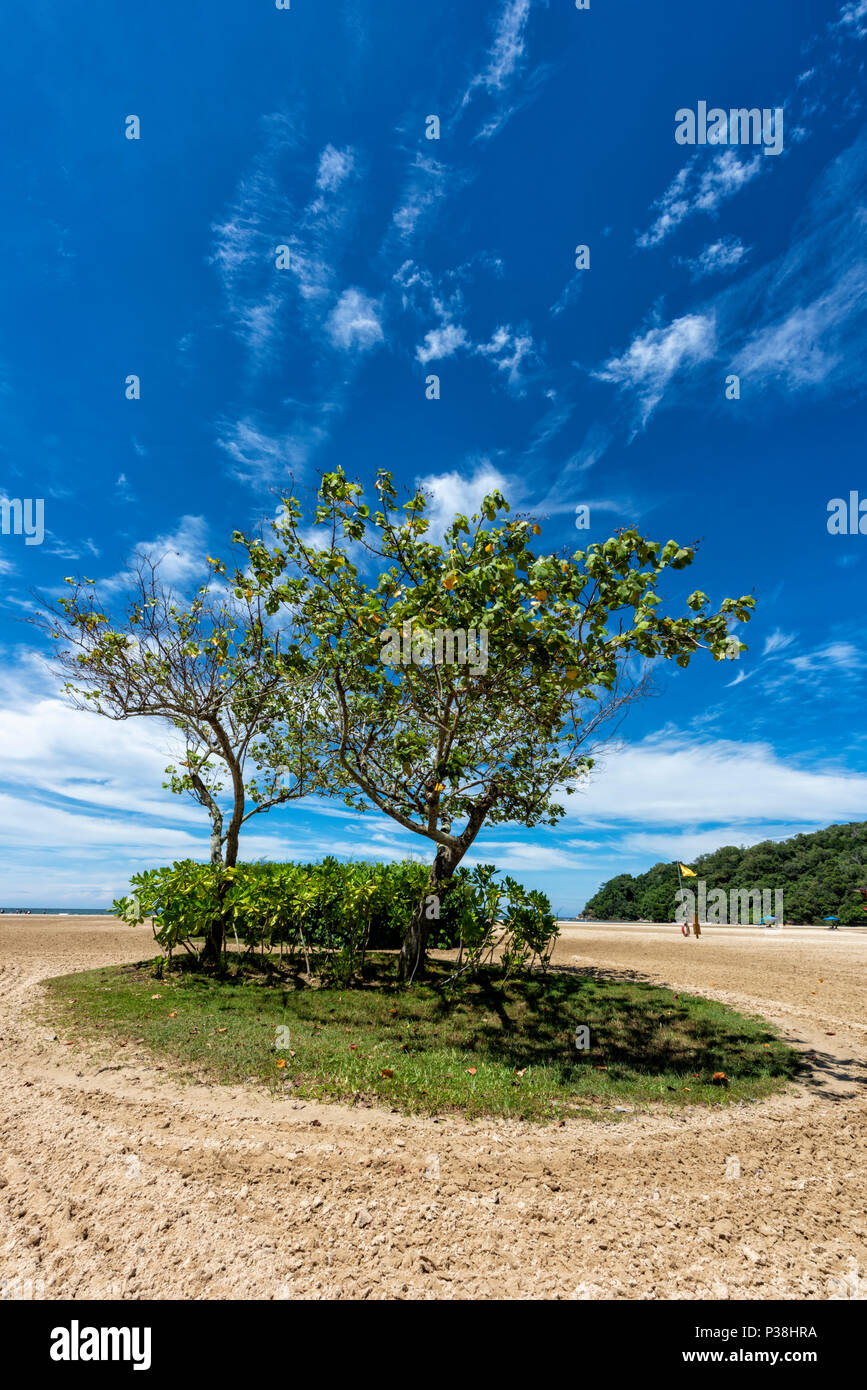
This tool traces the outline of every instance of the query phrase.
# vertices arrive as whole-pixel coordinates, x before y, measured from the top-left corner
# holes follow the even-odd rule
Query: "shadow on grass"
[[[626,1108],[622,1104],[716,1104],[763,1098],[800,1073],[801,1059],[758,1018],[745,1017],[714,1001],[675,993],[645,980],[606,979],[603,972],[560,967],[503,982],[497,970],[487,970],[453,983],[453,961],[434,959],[425,980],[403,988],[397,982],[395,956],[383,953],[369,959],[363,980],[346,989],[303,976],[295,963],[232,954],[221,977],[201,970],[193,958],[176,961],[156,979],[152,963],[108,968],[47,982],[74,1036],[97,1036],[104,1044],[134,1042],[158,1052],[183,1072],[219,1082],[262,1081],[283,1097],[386,1104],[411,1112],[500,1115],[535,1120]],[[586,1029],[587,1048],[576,1046],[577,1028]],[[292,1041],[280,1042],[281,1029]]]
[[[688,1072],[708,1077],[723,1071],[729,1080],[763,1076],[789,1080],[802,1073],[802,1061],[760,1020],[746,1019],[725,1006],[696,996],[676,995],[662,987],[640,980],[607,979],[602,971],[590,974],[558,966],[545,974],[510,983],[504,991],[495,979],[482,977],[468,986],[496,1022],[475,1024],[475,1047],[518,1067],[564,1056],[564,1047],[571,1043],[572,1058],[562,1065],[565,1080],[572,1080],[588,1067],[646,1076]],[[589,1030],[589,1049],[580,1052],[575,1045],[575,1030],[582,1025]],[[441,999],[441,1016],[445,1018],[466,1005]]]
[[[788,1081],[804,1072],[805,1064],[761,1019],[744,1017],[723,1004],[697,996],[679,995],[632,972],[560,966],[504,982],[490,969],[452,984],[453,962],[433,960],[426,980],[406,989],[398,985],[394,956],[383,953],[369,959],[364,979],[349,989],[323,985],[260,955],[235,956],[222,980],[203,975],[193,959],[177,962],[171,973],[211,989],[243,985],[254,993],[265,991],[300,1020],[358,1030],[377,1028],[399,1047],[418,1056],[453,1046],[516,1071],[533,1066],[554,1066],[564,1084],[574,1083],[589,1071],[608,1071],[612,1077],[685,1077],[706,1082],[722,1072],[728,1082],[762,1078]],[[578,1026],[589,1029],[589,1048],[580,1051],[575,1043]]]

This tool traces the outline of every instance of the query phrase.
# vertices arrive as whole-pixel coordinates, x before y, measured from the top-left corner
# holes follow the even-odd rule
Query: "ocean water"
[[[52,907],[48,908],[38,907],[32,907],[4,906],[0,915],[18,915],[28,912],[33,916],[43,916],[47,915],[56,916],[78,916],[111,915],[111,910],[105,907],[87,908]]]

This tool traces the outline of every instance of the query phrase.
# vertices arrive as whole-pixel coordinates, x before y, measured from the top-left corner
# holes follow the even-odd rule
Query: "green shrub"
[[[130,894],[113,903],[115,913],[132,924],[152,919],[156,939],[169,957],[178,946],[192,952],[195,940],[206,936],[215,917],[223,915],[227,940],[247,949],[286,953],[331,984],[347,984],[362,971],[368,950],[399,949],[416,905],[428,892],[429,867],[409,861],[387,864],[342,863],[330,857],[317,864],[240,864],[230,869],[188,860],[133,876]],[[457,973],[476,970],[499,953],[505,975],[539,962],[546,966],[558,931],[545,894],[527,890],[508,876],[500,884],[494,866],[477,866],[473,871],[460,867],[440,897],[428,903],[433,925],[429,947],[458,950]]]

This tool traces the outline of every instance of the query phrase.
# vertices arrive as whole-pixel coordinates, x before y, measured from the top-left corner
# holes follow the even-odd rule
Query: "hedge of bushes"
[[[193,950],[196,939],[205,936],[216,917],[223,915],[227,943],[296,957],[309,971],[335,982],[347,983],[362,970],[367,951],[399,948],[415,908],[423,898],[431,927],[429,948],[458,950],[457,971],[471,970],[496,958],[506,973],[538,963],[547,964],[558,930],[546,895],[526,889],[506,875],[501,881],[494,866],[460,867],[439,899],[427,897],[429,866],[409,861],[386,864],[344,863],[328,858],[317,864],[268,863],[240,864],[232,869],[187,860],[136,875],[131,880],[132,893],[114,902],[114,911],[130,923],[152,919],[156,938],[169,957],[178,946]]]

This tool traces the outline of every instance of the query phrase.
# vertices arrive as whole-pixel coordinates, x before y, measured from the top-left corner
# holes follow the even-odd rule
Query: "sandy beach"
[[[6,917],[0,917],[0,1290],[13,1299],[33,1291],[46,1298],[488,1298],[747,1299],[867,1296],[865,1121],[867,1042],[864,1002],[867,933],[709,927],[699,941],[683,939],[676,927],[564,924],[554,959],[560,964],[661,982],[764,1015],[812,1059],[812,1073],[783,1096],[733,1109],[626,1115],[616,1125],[573,1120],[560,1127],[489,1121],[435,1120],[273,1099],[259,1092],[172,1083],[132,1041],[110,1064],[58,1039],[26,1016],[45,977],[154,955],[151,932],[104,917]]]

